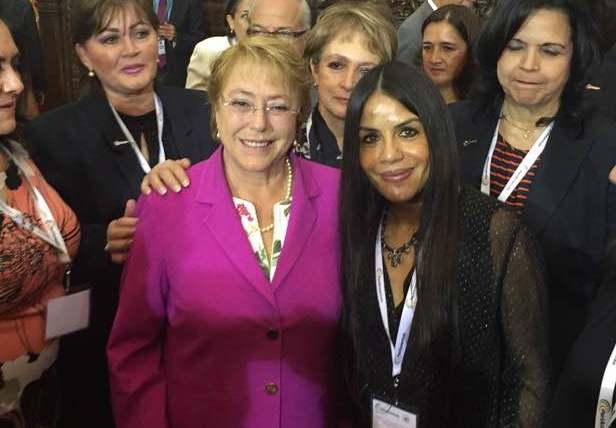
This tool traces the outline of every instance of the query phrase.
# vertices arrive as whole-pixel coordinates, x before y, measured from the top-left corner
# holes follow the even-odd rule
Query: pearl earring
[[[89,70],[88,75],[91,78],[95,77],[95,74],[93,70]]]

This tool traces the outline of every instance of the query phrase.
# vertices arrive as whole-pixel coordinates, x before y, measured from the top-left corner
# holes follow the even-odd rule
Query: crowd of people
[[[200,0],[78,0],[72,8],[72,41],[87,80],[83,98],[33,118],[39,87],[33,84],[32,47],[0,6],[0,428],[129,428],[508,427],[615,427],[616,333],[616,121],[612,80],[616,37],[614,9],[578,0],[499,0],[488,16],[478,17],[470,0],[427,0],[396,29],[388,3],[375,0],[337,0],[314,6],[306,0],[228,0],[225,11],[226,34],[203,39]]]

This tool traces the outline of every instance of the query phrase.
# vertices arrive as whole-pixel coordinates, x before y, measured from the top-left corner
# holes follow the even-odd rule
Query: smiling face
[[[422,124],[416,115],[395,99],[381,92],[376,92],[368,98],[362,113],[359,132],[360,142],[359,160],[362,168],[371,183],[384,198],[391,203],[403,203],[414,201],[423,189],[428,179],[430,171],[430,165],[429,161],[430,151],[426,135]]]
[[[76,51],[81,61],[86,68],[93,71],[99,79],[107,95],[124,96],[142,93],[152,90],[157,71],[157,35],[155,29],[137,11],[134,5],[129,5],[124,9],[120,10],[110,18],[107,26],[99,33],[93,36],[84,43],[76,45]]]
[[[423,34],[422,61],[424,71],[437,87],[441,88],[451,86],[455,80],[463,70],[467,60],[467,55],[468,47],[466,43],[454,26],[445,21],[429,23],[426,27]]]
[[[324,47],[320,60],[317,64],[311,64],[311,68],[313,79],[318,88],[319,102],[319,111],[326,120],[344,120],[346,114],[347,104],[352,90],[360,79],[370,70],[379,64],[381,60],[376,54],[368,50],[366,40],[359,34],[343,34],[335,38]]]
[[[6,135],[12,133],[15,129],[16,125],[15,112],[18,98],[24,88],[17,67],[19,59],[19,52],[7,27],[4,23],[0,22],[0,135]]]
[[[538,9],[531,14],[509,42],[503,51],[497,63],[497,72],[498,80],[503,89],[505,96],[505,101],[511,105],[534,110],[539,114],[543,112],[549,115],[555,114],[560,104],[560,98],[569,77],[571,61],[573,50],[569,20],[566,14],[558,10],[550,9]]]
[[[285,158],[295,138],[297,115],[292,111],[284,113],[285,109],[297,110],[299,106],[298,97],[288,87],[278,73],[274,73],[270,67],[262,64],[238,64],[232,68],[231,74],[227,78],[221,93],[221,99],[216,101],[215,116],[220,139],[224,147],[223,155],[226,171],[236,177],[250,173],[268,174],[275,168],[282,167]],[[270,113],[264,109],[269,107]],[[251,106],[257,110],[252,111]]]

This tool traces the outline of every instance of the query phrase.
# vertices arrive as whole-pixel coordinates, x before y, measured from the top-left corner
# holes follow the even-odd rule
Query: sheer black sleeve
[[[500,319],[502,331],[502,344],[503,354],[501,374],[500,427],[539,427],[542,423],[549,398],[548,320],[548,311],[543,266],[537,243],[527,228],[519,222],[516,213],[502,209],[494,213],[491,226],[492,248],[495,266],[501,288],[500,305]]]

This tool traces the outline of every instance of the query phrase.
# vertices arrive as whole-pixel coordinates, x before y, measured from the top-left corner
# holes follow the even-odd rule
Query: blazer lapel
[[[139,195],[140,180],[136,180],[135,177],[142,177],[144,173],[141,168],[137,157],[131,147],[126,141],[126,138],[118,125],[109,106],[108,102],[104,96],[93,95],[84,99],[84,107],[83,111],[86,119],[83,123],[88,123],[92,122],[92,118],[99,118],[98,129],[100,136],[112,154],[112,159],[114,164],[118,169],[126,184],[132,194]]]
[[[156,91],[162,102],[164,111],[164,120],[169,120],[173,117],[173,122],[171,126],[174,142],[178,150],[180,157],[187,157],[191,159],[197,159],[201,157],[198,148],[199,143],[192,140],[190,136],[193,132],[192,124],[187,118],[194,116],[189,112],[185,112],[181,100],[176,97],[174,93],[167,88],[163,87],[158,87]]]
[[[546,226],[577,175],[580,166],[590,149],[591,144],[589,139],[575,139],[580,132],[579,126],[571,124],[562,124],[557,120],[550,136],[547,146],[543,154],[542,165],[539,169],[530,190],[524,211],[524,215],[534,227],[535,234],[541,233]]]
[[[482,120],[476,120],[474,114],[469,128],[465,128],[462,135],[458,136],[458,146],[461,155],[462,175],[465,183],[475,188],[479,189],[481,185],[481,177],[484,165],[495,130],[498,120],[498,115],[492,115],[480,118]]]
[[[294,173],[294,178],[291,209],[288,229],[271,287],[275,291],[296,264],[309,238],[313,231],[318,215],[315,206],[319,191],[317,183],[313,179],[309,172],[301,169],[301,164],[292,156],[292,161]]]
[[[200,180],[196,198],[197,203],[210,205],[210,209],[205,214],[203,223],[219,244],[221,249],[234,266],[258,292],[262,295],[275,307],[277,306],[271,286],[259,264],[250,244],[236,212],[224,173],[222,161],[222,147],[214,153],[208,162],[207,168],[203,172]]]

